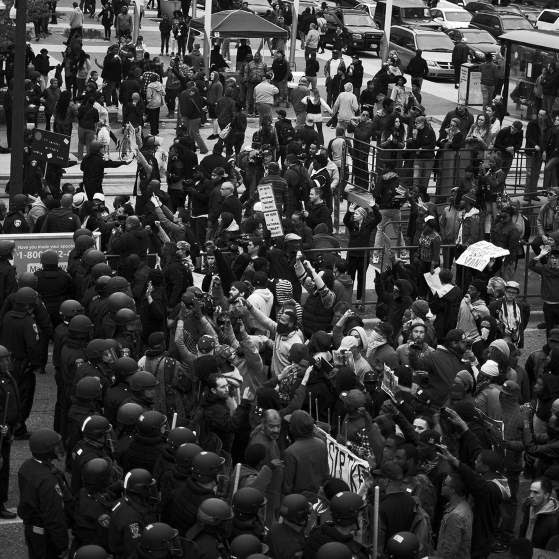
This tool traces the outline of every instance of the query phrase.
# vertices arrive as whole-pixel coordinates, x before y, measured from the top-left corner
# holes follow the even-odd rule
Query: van
[[[438,24],[432,20],[430,9],[426,6],[422,0],[393,0],[391,25],[400,25],[428,27],[437,28]],[[384,23],[386,11],[386,0],[379,0],[376,6],[374,19],[380,29],[384,29]]]
[[[544,9],[537,18],[535,26],[539,30],[550,30],[555,31],[559,29],[559,10],[551,9]]]

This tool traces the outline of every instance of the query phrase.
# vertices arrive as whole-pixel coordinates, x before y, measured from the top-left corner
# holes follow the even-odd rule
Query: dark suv
[[[379,54],[380,43],[383,33],[369,15],[358,9],[341,8],[334,11],[328,11],[323,14],[327,22],[327,28],[324,41],[328,44],[333,44],[335,31],[338,26],[342,29],[347,52],[363,50],[366,51],[373,49]]]
[[[533,25],[525,18],[516,14],[493,12],[479,12],[474,14],[470,24],[471,27],[476,27],[480,29],[484,29],[497,38],[504,33],[515,30],[534,30]]]

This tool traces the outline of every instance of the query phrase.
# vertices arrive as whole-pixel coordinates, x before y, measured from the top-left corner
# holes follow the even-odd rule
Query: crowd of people
[[[429,555],[443,559],[483,559],[505,549],[518,559],[530,559],[534,548],[558,550],[559,420],[559,189],[551,156],[543,173],[547,199],[540,209],[535,232],[506,194],[505,181],[525,137],[521,121],[503,127],[502,101],[489,90],[486,109],[475,118],[462,104],[445,116],[438,139],[422,106],[421,87],[425,72],[420,51],[405,70],[393,54],[362,91],[364,69],[357,55],[346,67],[341,38],[324,67],[326,95],[319,93],[317,51],[323,47],[321,13],[304,12],[301,39],[307,67],[297,86],[288,93],[291,72],[280,40],[267,42],[273,58],[269,67],[246,40],[236,46],[237,79],[226,75],[230,44],[215,41],[208,78],[198,44],[188,42],[188,7],[161,21],[161,56],[171,51],[169,67],[150,55],[140,36],[135,46],[126,27],[128,8],[105,3],[100,14],[108,41],[114,26],[118,39],[101,62],[89,59],[78,17],[71,29],[64,58],[49,86],[49,55],[28,50],[27,118],[31,131],[43,110],[47,127],[71,136],[77,119],[78,159],[84,177],[80,185],[64,181],[64,169],[38,160],[27,137],[23,192],[0,204],[0,519],[17,515],[7,507],[12,442],[28,439],[31,457],[18,469],[19,514],[30,558],[119,559],[186,557],[257,559],[330,559],[360,558],[415,559]],[[514,277],[524,238],[535,252],[527,264],[540,277],[546,344],[520,361],[530,310]],[[38,271],[15,272],[13,233],[71,232],[75,245],[64,263],[52,249],[42,252]],[[543,107],[526,129],[526,151],[531,163],[526,201],[536,198],[543,153],[553,154],[558,136]],[[52,370],[57,393],[52,427],[28,431],[38,376]],[[103,181],[106,168],[130,164],[133,157],[138,168],[132,196],[104,197]],[[471,244],[486,239],[510,252],[479,271],[453,262]],[[360,312],[368,256],[384,262],[375,276],[376,320],[366,324]],[[355,186],[370,190],[375,198],[367,207],[341,201],[347,244],[334,234],[335,205]],[[332,464],[331,440],[367,464],[359,480]],[[283,234],[270,232],[259,187],[271,187]],[[173,145],[166,151],[158,130],[164,105],[177,124]],[[405,241],[415,248],[407,261],[386,249],[405,240],[399,229],[403,208],[410,211]],[[122,116],[123,136],[108,120],[114,106]],[[287,25],[288,10],[276,9],[268,17]],[[249,116],[258,116],[258,130],[246,140]],[[322,123],[327,119],[336,136],[326,143]],[[206,141],[199,132],[208,119],[214,132]],[[521,479],[531,480],[528,497],[521,501]],[[428,190],[434,172],[440,205]],[[125,156],[111,160],[111,141]],[[5,65],[8,84],[13,62]],[[426,283],[428,271],[438,284]]]

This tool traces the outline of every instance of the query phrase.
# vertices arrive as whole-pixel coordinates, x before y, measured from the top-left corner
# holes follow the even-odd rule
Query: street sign
[[[69,232],[67,233],[18,234],[10,235],[10,239],[15,241],[15,248],[13,252],[13,263],[18,274],[25,272],[34,272],[42,268],[40,259],[43,252],[50,250],[57,252],[59,259],[59,266],[63,269],[67,268],[69,254],[74,247],[73,233]],[[100,241],[100,232],[94,232],[93,234],[98,249]]]
[[[68,162],[70,150],[70,137],[65,135],[37,128],[33,132],[33,140],[31,146],[32,153],[43,160],[51,164],[62,166],[66,166]]]

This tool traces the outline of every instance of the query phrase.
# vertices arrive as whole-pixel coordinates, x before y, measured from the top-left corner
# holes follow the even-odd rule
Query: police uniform
[[[36,383],[36,376],[31,371],[39,369],[42,363],[39,329],[33,315],[29,311],[11,310],[5,314],[2,324],[2,344],[12,353],[13,365],[13,375],[17,383],[21,402],[21,412],[20,423],[24,424],[30,414],[33,403]]]
[[[110,461],[112,459],[104,445],[93,443],[87,440],[80,440],[74,447],[71,453],[71,472],[72,476],[71,485],[72,494],[76,495],[82,487],[82,478],[81,471],[84,465],[89,461],[95,458],[103,458]]]
[[[348,547],[352,553],[355,559],[369,559],[370,553],[368,549],[354,539],[352,535],[340,532],[336,527],[334,523],[327,523],[316,527],[310,532],[304,550],[303,559],[314,559],[318,550],[323,545],[330,542],[338,542],[342,543]]]
[[[8,260],[4,259],[0,259],[0,307],[2,307],[7,297],[17,289],[16,274],[16,270],[14,266],[10,264]]]
[[[117,384],[108,388],[105,394],[103,404],[104,414],[111,424],[115,425],[118,411],[121,405],[130,398],[131,394],[129,390],[127,382],[118,382]]]
[[[107,364],[100,362],[93,362],[89,360],[83,363],[76,372],[73,379],[73,383],[72,394],[75,390],[76,385],[83,377],[95,377],[99,378],[101,382],[103,396],[114,381],[114,374]]]
[[[61,422],[60,418],[61,410],[60,402],[62,401],[62,388],[61,372],[60,368],[61,364],[61,352],[64,342],[68,336],[68,322],[62,322],[55,328],[53,336],[53,348],[52,361],[54,369],[54,376],[57,388],[57,397],[54,412],[54,423],[53,427],[55,431],[60,432],[60,428]]]
[[[31,231],[30,227],[23,213],[19,210],[15,210],[8,213],[5,219],[3,227],[3,234],[15,234],[30,233]]]
[[[19,516],[23,520],[25,540],[29,550],[29,559],[49,559],[57,557],[68,549],[68,523],[65,508],[65,502],[69,502],[70,498],[69,491],[62,473],[56,470],[50,463],[31,458],[23,463],[18,473],[18,478],[20,497],[17,511]]]
[[[215,527],[208,527],[197,523],[186,532],[185,541],[185,556],[200,559],[226,559],[230,557],[230,550],[225,531],[223,526]]]
[[[125,496],[119,500],[112,510],[108,531],[109,549],[114,555],[116,559],[129,559],[134,556],[143,528],[147,525],[156,521],[157,519],[153,510],[138,503]]]
[[[0,471],[0,507],[7,501],[8,497],[10,466],[10,461],[11,439],[13,432],[20,420],[21,407],[18,388],[15,380],[11,374],[7,373],[0,373],[0,418],[4,418],[6,398],[8,394],[8,410],[6,416],[6,423],[9,428],[8,434],[3,437],[1,452],[3,462]]]

